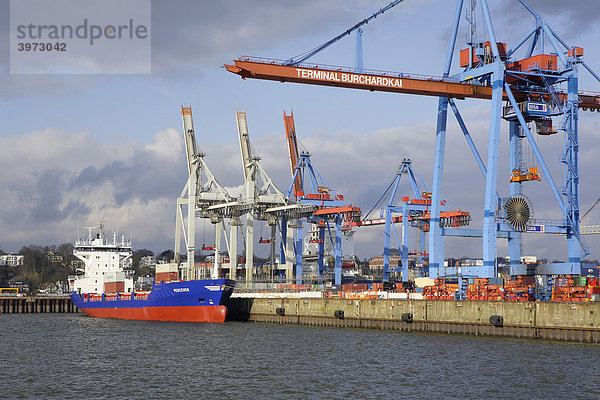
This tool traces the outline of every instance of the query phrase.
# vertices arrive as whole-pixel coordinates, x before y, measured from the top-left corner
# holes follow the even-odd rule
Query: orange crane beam
[[[233,65],[224,65],[227,71],[240,75],[243,80],[247,78],[299,83],[377,91],[411,94],[462,99],[469,98],[492,99],[492,87],[478,84],[459,82],[451,78],[446,78],[379,71],[373,71],[361,74],[353,72],[350,68],[331,66],[292,66],[284,65],[284,61],[261,58],[242,57],[234,61]],[[593,110],[600,111],[600,94],[592,93],[579,93],[579,108],[586,110]],[[566,93],[556,93],[560,101],[566,100]],[[516,93],[517,100],[525,100],[524,94]]]
[[[311,68],[281,65],[282,61],[248,58],[241,58],[233,61],[235,65],[225,65],[226,69],[230,72],[240,75],[243,79],[248,78],[330,86],[360,89],[374,91],[383,91],[400,93],[450,97],[462,99],[469,97],[491,99],[492,93],[492,88],[487,86],[459,83],[448,78],[444,79],[439,78],[397,74],[386,72],[363,74],[354,73],[348,68],[325,66]]]

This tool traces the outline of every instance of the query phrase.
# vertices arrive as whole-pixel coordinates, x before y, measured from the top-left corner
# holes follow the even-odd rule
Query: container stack
[[[474,284],[469,284],[466,297],[468,301],[469,300],[494,301],[502,299],[503,291],[502,285],[498,285],[490,284],[489,279],[483,278],[474,279]]]
[[[125,288],[125,273],[121,271],[122,272],[118,272],[108,273],[104,276],[104,293],[120,293],[124,292]]]
[[[455,299],[455,295],[458,288],[458,284],[446,284],[444,279],[434,279],[434,285],[423,287],[423,298],[428,299],[450,300]]]
[[[163,264],[156,264],[156,274],[155,279],[156,283],[166,283],[179,280],[178,273],[178,267],[176,263],[167,263]]]
[[[552,294],[552,301],[573,302],[600,301],[600,288],[598,285],[598,279],[595,277],[590,277],[584,276],[574,277],[570,275],[566,275],[565,277],[559,277],[555,278],[554,287]]]
[[[524,276],[520,275],[514,280],[505,280],[504,287],[504,294],[503,298],[507,301],[535,301],[535,280],[533,276]]]

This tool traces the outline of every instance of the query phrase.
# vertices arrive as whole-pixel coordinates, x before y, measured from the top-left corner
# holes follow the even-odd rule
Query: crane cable
[[[376,12],[369,17],[364,19],[342,33],[326,42],[312,49],[293,57],[286,61],[285,65],[296,66],[305,61],[311,57],[339,40],[345,36],[351,34],[355,30],[366,24],[371,20],[375,18],[379,15],[398,4],[405,0],[394,0],[389,4]]]
[[[580,219],[581,222],[592,210],[600,201],[600,196],[592,205],[587,211]]]

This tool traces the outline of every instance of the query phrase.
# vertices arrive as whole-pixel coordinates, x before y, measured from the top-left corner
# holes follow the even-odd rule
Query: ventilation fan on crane
[[[505,214],[506,221],[509,226],[516,231],[522,232],[526,231],[526,229],[533,217],[533,208],[528,198],[521,194],[508,197],[505,201],[503,206]]]

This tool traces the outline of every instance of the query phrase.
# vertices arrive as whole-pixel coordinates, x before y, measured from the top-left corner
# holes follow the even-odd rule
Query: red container
[[[589,294],[600,294],[600,286],[589,286],[588,289],[587,288]]]
[[[165,283],[173,281],[178,280],[178,276],[177,272],[164,272],[160,273],[157,273],[156,276],[155,280],[158,284],[162,281],[166,282]]]
[[[107,293],[119,293],[124,292],[124,281],[119,281],[115,282],[106,282],[104,285],[104,292]]]
[[[342,286],[342,290],[345,291],[355,291],[368,290],[368,284],[364,283],[351,283],[349,284],[343,284]]]
[[[467,67],[469,64],[469,48],[464,49],[460,50],[460,67]],[[472,54],[472,58],[474,66],[478,63],[479,57],[474,54],[475,52],[473,48]]]

